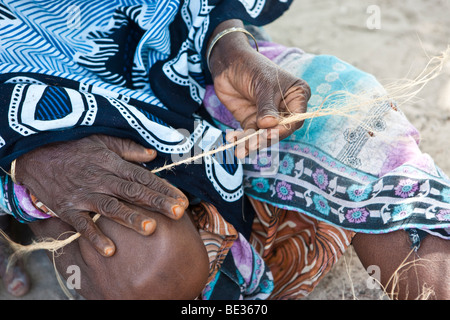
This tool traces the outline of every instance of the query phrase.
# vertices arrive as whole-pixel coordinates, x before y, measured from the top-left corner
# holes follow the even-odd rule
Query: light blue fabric
[[[246,194],[258,200],[279,207],[300,212],[322,221],[357,232],[372,233],[384,233],[402,229],[418,228],[437,233],[442,237],[450,238],[447,230],[450,226],[450,202],[448,196],[450,180],[435,164],[430,156],[421,152],[418,145],[419,134],[374,77],[333,56],[308,54],[298,49],[288,48],[268,42],[260,44],[260,51],[282,67],[307,82],[311,89],[311,97],[308,104],[308,111],[330,108],[345,111],[344,116],[332,115],[305,120],[303,127],[278,144],[248,158],[244,166],[244,189]],[[229,127],[238,128],[238,124],[215,96],[213,90],[207,90],[205,101],[206,108],[224,130]],[[349,113],[344,109],[352,105],[362,105],[356,110]]]

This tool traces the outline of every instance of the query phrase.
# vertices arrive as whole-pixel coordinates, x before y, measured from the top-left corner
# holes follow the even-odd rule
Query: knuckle
[[[90,218],[87,217],[82,215],[79,215],[74,219],[73,226],[76,230],[82,234],[86,234],[88,232],[90,224],[89,221]]]
[[[97,205],[100,212],[101,213],[108,217],[122,221],[130,225],[135,221],[136,213],[130,209],[126,206],[122,204],[115,198],[104,198],[99,201]]]
[[[100,190],[108,185],[109,176],[104,174],[105,172],[99,164],[93,163],[88,163],[83,169],[78,176],[79,181],[78,186],[77,192],[82,193],[88,193],[93,190],[99,189]]]
[[[117,162],[119,157],[118,156],[118,155],[111,151],[106,149],[104,149],[97,152],[97,157],[99,161],[99,163],[112,164]]]
[[[98,175],[98,173],[94,176],[92,176],[91,185],[91,189],[96,190],[97,190],[97,192],[105,193],[111,189],[112,182],[111,175],[107,174]]]
[[[132,182],[130,183],[126,182],[128,183],[122,183],[120,187],[119,186],[120,192],[120,193],[124,195],[126,197],[131,200],[134,200],[138,198],[142,191],[140,185]]]
[[[142,183],[150,189],[157,191],[159,190],[161,183],[160,178],[155,175],[147,175],[147,177],[144,184],[144,182]]]
[[[159,187],[158,192],[160,192],[162,194],[169,194],[173,193],[171,188],[165,183],[161,183]]]
[[[311,95],[311,89],[308,83],[302,79],[299,79],[299,85],[302,89],[304,97],[305,95],[306,100],[310,100],[309,99]]]
[[[153,178],[146,169],[140,168],[134,168],[132,174],[134,180],[145,185],[151,185],[154,179]]]
[[[121,220],[123,221],[128,225],[134,225],[135,222],[137,217],[137,213],[133,212],[132,212],[129,210],[124,210],[121,215]]]
[[[80,170],[79,174],[79,178],[83,179],[81,180],[84,181],[91,181],[95,177],[98,175],[98,166],[92,163],[89,163],[84,166],[83,170]]]
[[[98,200],[97,201],[97,207],[100,212],[112,215],[116,214],[119,208],[120,207],[119,202],[116,198],[110,197],[103,197]]]
[[[100,242],[100,236],[96,231],[94,227],[87,228],[84,232],[83,236],[88,239],[93,243],[96,244]]]
[[[153,194],[150,196],[149,197],[149,203],[152,207],[159,208],[163,208],[165,203],[165,198],[159,195]]]

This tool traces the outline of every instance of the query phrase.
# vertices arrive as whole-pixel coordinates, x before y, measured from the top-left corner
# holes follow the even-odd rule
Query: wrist
[[[242,21],[238,20],[227,20],[218,25],[212,34],[207,45],[207,58],[208,67],[213,79],[227,69],[233,63],[247,55],[247,53],[255,54],[255,50],[251,46],[248,37],[252,34],[246,34]],[[253,38],[256,44],[256,40]]]

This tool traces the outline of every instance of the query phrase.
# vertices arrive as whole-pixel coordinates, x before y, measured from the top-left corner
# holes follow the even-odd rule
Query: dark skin
[[[279,120],[289,114],[306,112],[308,101],[310,97],[310,88],[306,82],[290,74],[256,51],[251,47],[245,34],[237,32],[225,35],[222,39],[218,41],[213,50],[210,58],[211,70],[216,94],[219,99],[240,123],[243,131],[234,131],[227,133],[227,141],[233,142],[261,129],[266,129],[257,139],[252,139],[244,145],[237,147],[236,154],[237,158],[243,158],[253,151],[272,144],[272,137],[281,140],[287,137],[302,126],[304,122],[298,122],[288,126],[280,125]],[[216,33],[230,27],[243,27],[242,21],[231,20],[223,23],[217,27]]]
[[[449,241],[433,236],[428,236],[423,240],[417,253],[412,251],[411,243],[406,232],[402,231],[399,231],[381,235],[363,234],[359,233],[354,237],[352,244],[362,263],[366,269],[370,266],[380,266],[381,285],[391,299],[402,300],[428,299],[449,300],[450,296],[449,284],[450,282],[450,245]],[[400,277],[397,281],[392,278],[395,273]]]
[[[110,219],[100,218],[96,223],[104,234],[116,244],[116,250],[114,255],[110,257],[103,256],[96,250],[86,238],[82,237],[64,248],[64,253],[56,258],[56,265],[62,276],[67,277],[73,273],[67,273],[69,265],[77,265],[81,272],[80,276],[81,284],[78,293],[87,299],[103,300],[108,299],[159,300],[178,299],[183,300],[187,299],[191,300],[196,298],[204,287],[209,273],[209,262],[205,247],[188,211],[178,220],[171,219],[161,214],[144,209],[139,206],[130,205],[136,212],[154,220],[157,226],[150,237],[141,234]],[[37,237],[43,236],[56,238],[65,232],[74,230],[71,226],[59,219],[50,219],[29,225]]]
[[[113,138],[108,136],[97,135],[78,140],[47,145],[20,157],[17,162],[17,181],[25,186],[63,221],[67,223],[84,236],[103,256],[112,256],[115,251],[115,245],[92,220],[90,212],[98,213],[143,235],[149,235],[153,232],[155,220],[130,208],[129,203],[137,204],[178,220],[187,208],[188,200],[182,192],[146,169],[132,162],[148,162],[156,158],[156,152],[144,148],[129,140]]]

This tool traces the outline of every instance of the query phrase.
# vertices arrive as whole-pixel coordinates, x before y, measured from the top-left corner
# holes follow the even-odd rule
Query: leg
[[[77,291],[87,299],[193,299],[197,297],[205,285],[209,270],[209,262],[204,245],[187,212],[178,222],[171,220],[162,215],[145,211],[151,216],[158,222],[155,232],[147,237],[141,235],[106,218],[100,218],[97,222],[102,231],[113,240],[117,247],[116,253],[112,257],[106,258],[98,254],[94,248],[84,239],[80,238],[63,249],[63,254],[56,259],[56,265],[62,276],[70,276],[66,272],[69,265],[77,265],[81,271],[81,289]],[[50,219],[30,226],[37,236],[57,238],[60,234],[69,230],[69,226],[58,219]],[[145,210],[136,207],[135,210]]]
[[[9,258],[12,252],[8,244],[4,241],[0,240],[0,275],[7,290],[11,295],[18,297],[25,295],[29,291],[30,287],[30,279],[21,260],[19,260],[12,264],[9,269],[7,269]],[[0,227],[3,231],[11,236],[10,225],[12,217],[5,215],[0,217]]]
[[[392,233],[380,235],[362,234],[357,234],[354,238],[352,243],[364,267],[367,268],[371,265],[379,266],[381,270],[381,284],[389,295],[394,299],[416,299],[425,298],[445,300],[450,299],[450,242],[433,236],[427,236],[422,242],[418,252],[411,252],[411,248],[409,238],[406,232],[402,231],[398,231]],[[401,265],[405,266],[396,272],[399,277],[398,281],[390,279]],[[428,297],[426,288],[432,289],[432,294]],[[409,255],[408,259],[405,258]]]

